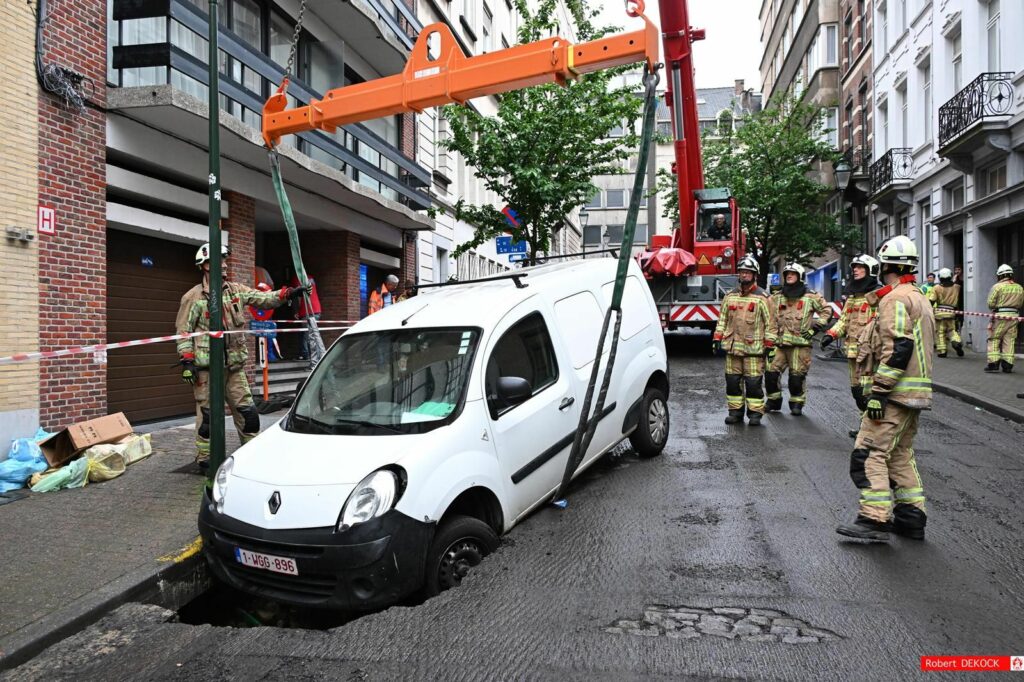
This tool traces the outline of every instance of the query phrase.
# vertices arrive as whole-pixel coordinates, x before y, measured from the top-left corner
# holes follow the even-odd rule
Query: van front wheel
[[[640,457],[647,458],[659,455],[667,443],[669,428],[669,413],[667,407],[667,398],[661,389],[653,386],[647,388],[642,400],[638,426],[629,437],[631,445]]]
[[[499,543],[498,536],[490,526],[476,518],[465,516],[453,516],[440,524],[428,553],[424,589],[425,596],[432,597],[443,591],[459,585],[470,569],[480,564],[483,559],[497,548]]]

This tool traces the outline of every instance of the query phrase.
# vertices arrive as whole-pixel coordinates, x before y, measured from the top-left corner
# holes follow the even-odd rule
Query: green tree
[[[593,176],[622,173],[623,162],[638,145],[638,136],[632,131],[642,102],[628,88],[610,88],[612,78],[629,67],[623,67],[588,74],[563,86],[551,84],[509,92],[498,97],[497,116],[483,116],[469,107],[447,106],[442,111],[450,125],[451,135],[444,147],[461,154],[480,180],[518,214],[520,227],[512,229],[499,209],[487,204],[473,204],[461,198],[454,204],[454,216],[476,227],[473,239],[456,247],[456,256],[510,230],[516,241],[527,241],[531,262],[539,252],[548,252],[553,234],[564,225],[565,218],[594,194]],[[542,39],[557,32],[556,0],[544,0],[531,12],[525,0],[514,2],[523,19],[518,35],[519,44]],[[587,7],[584,0],[566,1],[577,26],[577,42],[592,40],[611,32],[613,28],[596,28],[592,22],[598,12]],[[627,121],[625,138],[608,139],[609,131]]]
[[[825,200],[835,189],[819,181],[819,164],[830,164],[838,159],[837,154],[825,140],[824,118],[820,107],[789,98],[772,103],[764,110],[744,119],[743,125],[719,138],[705,138],[703,155],[707,187],[728,187],[736,198],[741,210],[741,224],[747,233],[747,251],[758,259],[764,280],[772,263],[780,256],[788,261],[805,262],[830,250],[848,250],[859,245],[861,239],[859,227],[842,224],[838,217],[823,210]],[[675,183],[671,177],[659,178],[658,188],[666,202],[666,212],[672,210],[678,221]]]

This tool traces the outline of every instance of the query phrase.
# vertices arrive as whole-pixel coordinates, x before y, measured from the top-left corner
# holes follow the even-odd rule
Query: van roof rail
[[[482,278],[466,280],[454,280],[445,282],[416,285],[413,289],[435,288],[485,282],[512,279],[516,287],[521,289],[529,286],[520,279],[527,277],[529,273],[523,273],[513,272],[504,274]]]
[[[609,253],[615,258],[618,258],[618,253],[620,249],[614,248],[608,248],[610,249],[588,251],[566,254],[562,254],[546,256],[536,256],[535,260],[539,262],[545,262],[549,260],[554,260],[570,258],[585,258],[586,256]]]

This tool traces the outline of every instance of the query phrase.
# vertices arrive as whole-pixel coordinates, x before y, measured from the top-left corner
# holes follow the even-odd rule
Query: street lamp
[[[581,228],[581,237],[583,248],[583,257],[586,258],[586,237],[585,232],[589,219],[589,210],[584,206],[579,210],[579,221]]]
[[[842,157],[834,165],[834,175],[836,187],[840,193],[844,193],[848,186],[852,175],[852,169],[846,158]]]

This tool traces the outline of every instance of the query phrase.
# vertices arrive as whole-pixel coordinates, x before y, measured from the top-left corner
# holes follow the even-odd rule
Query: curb
[[[0,639],[0,671],[14,668],[28,661],[50,646],[78,632],[128,601],[139,601],[176,610],[210,587],[202,552],[196,552],[185,556],[163,559],[153,565],[146,566],[119,577],[87,595]]]
[[[984,409],[1006,419],[1019,423],[1024,423],[1024,410],[1016,410],[1005,405],[1005,404],[965,389],[946,384],[933,381],[933,388],[939,392],[961,400],[967,403]]]

